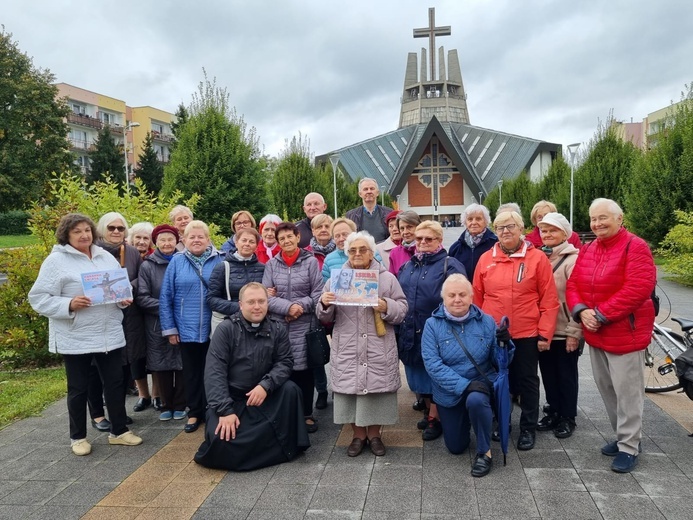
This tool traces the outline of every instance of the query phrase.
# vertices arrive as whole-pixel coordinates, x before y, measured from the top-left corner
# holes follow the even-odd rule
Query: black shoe
[[[560,420],[559,415],[552,413],[544,416],[538,423],[536,429],[539,431],[547,431],[552,430],[557,427]]]
[[[557,424],[553,431],[554,435],[559,439],[568,438],[572,435],[576,427],[575,421],[567,418],[561,418]]]
[[[553,413],[549,404],[547,403],[542,407],[542,411],[544,414],[545,415],[550,415]]]
[[[308,433],[313,433],[317,432],[318,428],[317,420],[312,416],[306,416],[305,419],[306,429]]]
[[[471,470],[471,475],[474,477],[482,477],[486,475],[490,472],[492,465],[492,459],[485,454],[481,453],[477,454]]]
[[[136,412],[140,412],[151,406],[152,402],[152,398],[146,398],[140,397],[136,403],[133,407],[133,411]]]
[[[528,430],[523,430],[520,435],[517,445],[517,450],[525,451],[533,449],[535,445],[535,432]]]
[[[499,442],[500,442],[500,435],[498,430],[494,430],[492,433],[491,437],[492,441]],[[509,428],[509,433],[513,432],[512,431],[512,425],[510,425]]]
[[[417,399],[413,404],[412,406],[413,410],[418,411],[423,411],[427,410],[427,407],[424,399]]]
[[[423,430],[422,435],[422,440],[427,441],[433,440],[439,437],[442,433],[442,425],[439,420],[435,418],[429,417],[427,427]]]
[[[93,427],[99,431],[104,432],[109,432],[111,428],[111,424],[110,421],[104,418],[99,422],[98,423],[92,419],[91,422]]]
[[[125,424],[127,425],[131,425],[133,424],[133,420],[130,416],[126,416],[126,419]]]
[[[198,420],[194,423],[187,423],[184,428],[185,433],[192,433],[198,430],[203,421],[201,421],[198,417]]]
[[[327,408],[328,393],[326,391],[324,392],[319,392],[318,395],[315,405],[315,408],[321,410]]]
[[[156,397],[152,399],[152,403],[153,407],[156,411],[162,411],[163,409],[163,405],[162,401],[160,397]]]
[[[425,414],[422,419],[418,421],[416,426],[418,430],[423,430],[427,428],[428,424],[428,416],[429,415]]]

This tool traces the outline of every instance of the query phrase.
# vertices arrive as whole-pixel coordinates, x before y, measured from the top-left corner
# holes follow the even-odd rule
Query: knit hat
[[[555,212],[551,212],[546,214],[543,218],[538,224],[540,226],[543,224],[549,225],[558,228],[565,232],[567,239],[571,236],[573,231],[571,225],[566,217],[559,213]]]
[[[398,215],[403,211],[400,210],[393,210],[386,216],[385,220],[386,224],[389,224],[389,221],[393,219],[396,219]]]
[[[170,233],[174,235],[177,243],[180,241],[179,233],[176,228],[168,224],[163,224],[156,226],[153,230],[151,235],[152,243],[155,244],[158,237],[161,233]]]

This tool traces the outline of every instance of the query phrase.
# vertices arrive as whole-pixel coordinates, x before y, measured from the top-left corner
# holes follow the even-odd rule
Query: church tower
[[[425,48],[421,48],[421,62],[419,70],[416,53],[408,53],[404,84],[401,102],[401,110],[398,128],[427,123],[435,116],[441,122],[469,124],[469,117],[457,50],[448,51],[447,59],[447,71],[443,46],[438,49],[438,67],[436,67],[435,37],[451,35],[451,26],[435,27],[435,8],[429,8],[429,24],[426,28],[414,29],[413,34],[414,38],[425,37],[429,39],[429,50],[428,57]]]

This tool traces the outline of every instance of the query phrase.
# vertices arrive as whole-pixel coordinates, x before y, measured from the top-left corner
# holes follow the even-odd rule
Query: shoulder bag
[[[313,315],[311,322],[311,326],[309,330],[305,335],[306,343],[307,361],[307,365],[309,369],[321,367],[330,361],[330,345],[327,339],[326,331],[317,318]]]

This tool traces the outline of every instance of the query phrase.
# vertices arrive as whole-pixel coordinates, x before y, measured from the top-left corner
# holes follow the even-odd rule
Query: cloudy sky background
[[[605,120],[612,109],[616,119],[639,121],[653,111],[679,100],[685,85],[693,80],[692,2],[685,0],[634,1],[630,0],[522,0],[350,0],[161,1],[19,0],[3,2],[0,21],[38,67],[51,69],[57,80],[126,101],[129,106],[149,105],[173,112],[181,101],[188,105],[203,76],[202,68],[230,93],[230,102],[257,133],[266,154],[276,155],[283,149],[285,140],[301,132],[310,139],[312,153],[322,154],[397,128],[407,54],[428,46],[428,40],[412,38],[412,29],[428,26],[427,8],[436,6],[436,25],[452,25],[452,36],[438,38],[435,45],[458,50],[472,124],[562,144],[590,140],[600,120]]]

